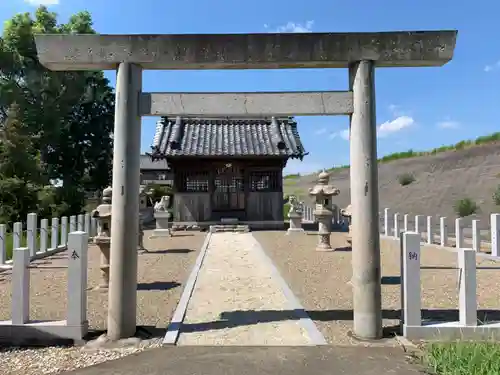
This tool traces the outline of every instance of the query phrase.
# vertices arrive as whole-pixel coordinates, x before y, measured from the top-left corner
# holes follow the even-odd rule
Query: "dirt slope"
[[[456,216],[454,208],[456,201],[467,197],[475,201],[480,206],[480,212],[466,219],[466,225],[470,225],[470,219],[477,218],[481,220],[480,229],[488,229],[489,214],[495,212],[500,213],[500,207],[495,205],[492,199],[492,195],[500,184],[500,143],[493,143],[473,147],[458,151],[453,151],[432,155],[400,160],[379,164],[379,178],[380,212],[386,207],[391,208],[393,213],[397,212],[415,215],[447,216],[450,225]],[[335,201],[339,206],[344,207],[350,202],[349,179],[349,169],[345,169],[331,172],[331,182],[342,191]],[[307,189],[312,186],[316,178],[315,174],[294,179],[285,179],[285,193],[299,195],[308,203]],[[405,186],[401,186],[397,177],[405,173],[412,173],[416,179],[412,184]]]

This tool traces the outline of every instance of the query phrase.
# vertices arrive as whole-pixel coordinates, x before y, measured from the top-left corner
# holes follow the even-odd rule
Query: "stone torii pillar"
[[[142,70],[140,66],[132,63],[119,63],[117,70],[113,160],[113,178],[112,213],[110,259],[110,284],[108,300],[108,308],[107,335],[112,341],[134,336],[136,330],[137,290],[137,246],[139,231],[139,211],[140,165],[141,118],[139,112],[139,99],[142,89]]]
[[[380,245],[378,226],[379,219],[377,150],[374,69],[375,65],[373,61],[364,60],[352,63],[349,67],[349,79],[350,89],[353,93],[353,112],[350,118],[350,172],[352,215],[351,224],[353,229],[352,240],[352,265],[353,273],[352,280],[353,290],[354,334],[364,338],[378,339],[382,337],[381,294],[381,268]]]

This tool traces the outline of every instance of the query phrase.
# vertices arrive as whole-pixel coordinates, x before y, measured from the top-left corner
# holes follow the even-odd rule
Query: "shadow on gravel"
[[[176,282],[165,282],[155,281],[157,282],[145,283],[139,283],[137,287],[138,292],[139,291],[154,291],[152,290],[160,291],[164,291],[172,289],[177,287],[181,285],[180,283]]]
[[[143,253],[143,255],[147,255],[148,254],[152,255],[165,254],[186,254],[194,251],[196,250],[188,249],[166,249],[162,250],[148,250]]]
[[[299,320],[303,310],[267,310],[257,311],[249,310],[247,311],[241,311],[223,312],[220,316],[220,320],[211,322],[191,324],[183,324],[181,332],[197,332],[211,330],[223,329],[255,324],[291,320]],[[353,310],[309,310],[305,313],[314,321],[353,321]],[[437,322],[455,321],[459,320],[459,311],[456,309],[424,309],[422,312],[422,320]],[[500,321],[500,310],[478,310],[478,320],[482,322],[487,322]],[[384,309],[382,312],[383,319],[394,320],[399,320],[402,314],[400,309],[396,310]],[[399,325],[395,326],[385,327],[384,332],[389,336],[399,332]]]

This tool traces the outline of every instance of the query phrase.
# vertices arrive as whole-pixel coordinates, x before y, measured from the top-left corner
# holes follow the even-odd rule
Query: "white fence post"
[[[22,223],[20,222],[15,222],[13,226],[13,249],[19,248],[21,247],[22,237]]]
[[[462,218],[456,218],[455,221],[455,247],[458,248],[462,248],[464,247],[463,234],[462,222],[463,222]]]
[[[491,214],[490,219],[491,229],[491,255],[498,257],[500,257],[500,214]]]
[[[40,252],[46,252],[48,248],[48,219],[42,219],[40,225]]]
[[[421,236],[421,221],[423,217],[423,215],[415,215],[415,228],[414,232],[417,233]]]
[[[37,249],[37,214],[35,213],[29,213],[27,216],[27,246],[29,249],[31,257],[32,256],[36,255]]]
[[[480,220],[472,220],[472,246],[473,250],[478,251],[480,251],[481,243],[480,231],[478,227],[478,224]]]
[[[69,221],[69,232],[73,232],[77,231],[77,217],[75,215],[71,215]]]
[[[399,238],[400,233],[399,220],[399,213],[395,213],[394,216],[394,238]]]
[[[91,227],[91,219],[90,214],[86,213],[84,216],[84,231],[90,235]]]
[[[57,218],[52,218],[51,225],[51,248],[55,249],[58,247],[59,237],[59,219]]]
[[[87,286],[87,264],[88,242],[88,233],[81,231],[69,233],[68,242],[68,253],[69,257],[68,274],[68,286],[67,321],[67,326],[79,326],[87,320],[86,314]]]
[[[448,230],[446,223],[446,217],[441,217],[440,220],[440,243],[442,247],[443,247],[447,246],[448,234]]]
[[[410,326],[421,326],[421,289],[420,258],[420,234],[418,233],[405,232],[403,235],[403,267],[404,309],[404,324]]]
[[[460,273],[459,308],[459,320],[461,325],[468,326],[473,326],[477,325],[477,298],[476,294],[477,290],[476,277],[476,251],[472,249],[458,249],[458,264]]]
[[[404,214],[404,232],[407,232],[409,230],[408,223],[409,216],[408,214]]]
[[[427,216],[427,242],[428,244],[432,244],[433,242],[433,231],[432,222],[432,218],[431,216]]]
[[[68,226],[68,217],[64,216],[61,219],[61,243],[60,241],[61,246],[66,246],[67,244]]]
[[[12,284],[12,297],[11,301],[12,307],[12,324],[17,325],[21,325],[27,323],[29,320],[29,311],[30,309],[29,304],[30,300],[29,296],[30,288],[30,273],[28,268],[30,261],[30,249],[26,247],[24,248],[14,248],[13,253]]]
[[[78,216],[77,214],[77,231],[86,231],[84,229],[85,222],[84,224],[85,219],[83,214],[79,214]]]
[[[7,232],[5,224],[0,224],[0,265],[1,265],[5,264],[7,255],[6,252],[6,236]]]
[[[390,233],[389,228],[389,208],[385,208],[384,211],[384,234],[385,236],[389,236]]]

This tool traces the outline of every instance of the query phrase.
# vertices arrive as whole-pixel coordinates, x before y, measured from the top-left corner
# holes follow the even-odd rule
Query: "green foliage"
[[[450,343],[432,343],[425,346],[421,360],[423,364],[431,374],[454,375],[495,375],[500,374],[500,344],[491,342],[471,342],[458,341]]]
[[[499,185],[493,195],[493,201],[495,204],[496,205],[500,206],[500,185]]]
[[[26,212],[38,210],[41,217],[79,212],[84,204],[84,191],[101,190],[109,184],[112,158],[112,136],[114,116],[114,92],[101,72],[52,72],[42,66],[38,60],[34,36],[38,33],[93,33],[91,15],[87,12],[80,12],[72,16],[66,24],[58,24],[56,14],[41,5],[33,16],[28,13],[17,14],[5,22],[0,44],[0,178],[4,188],[14,189],[8,193],[2,188],[0,203],[1,209],[0,220],[25,220]],[[50,186],[56,180],[59,187]]]
[[[0,223],[3,223],[11,225],[17,221],[21,221],[21,218],[25,219],[27,214],[37,210],[38,198],[38,187],[30,183],[27,183],[21,179],[13,177],[9,177],[7,178],[0,178]]]
[[[399,182],[402,186],[406,186],[414,182],[415,180],[415,178],[413,174],[409,173],[405,173],[403,174],[398,176],[398,180]]]
[[[153,184],[147,186],[146,191],[151,191],[151,196],[154,202],[156,202],[160,200],[162,196],[168,196],[172,197],[173,196],[173,192],[171,187],[163,185],[159,185]],[[172,206],[173,202],[172,198],[171,200],[170,198],[170,206]]]
[[[454,208],[456,213],[459,217],[465,217],[473,214],[477,212],[479,209],[478,205],[471,199],[469,198],[464,198],[458,201],[457,201]]]

